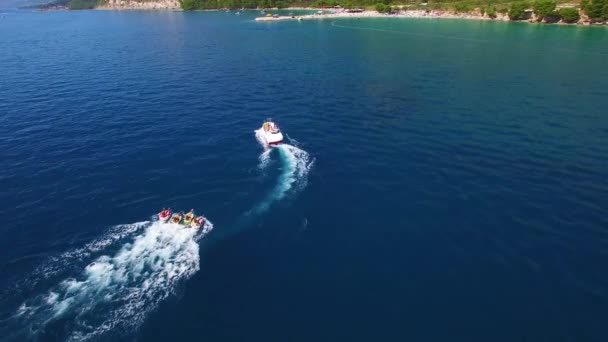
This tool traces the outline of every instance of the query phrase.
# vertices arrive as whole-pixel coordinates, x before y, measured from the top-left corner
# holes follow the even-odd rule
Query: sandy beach
[[[429,10],[431,11],[421,10],[408,10],[393,14],[388,14],[380,13],[376,11],[367,10],[360,12],[332,11],[328,13],[293,16],[263,17],[256,18],[256,21],[271,21],[294,20],[310,20],[314,19],[318,20],[327,19],[350,18],[417,18],[446,19],[460,19],[483,20],[500,20],[507,21],[509,20],[508,16],[500,14],[495,18],[493,19],[487,16],[473,13],[452,13],[447,11]]]

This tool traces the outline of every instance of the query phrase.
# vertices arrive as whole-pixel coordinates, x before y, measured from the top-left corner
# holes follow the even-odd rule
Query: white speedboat
[[[278,125],[270,119],[268,119],[263,123],[261,131],[262,135],[266,143],[270,146],[281,144],[283,141],[283,136]]]

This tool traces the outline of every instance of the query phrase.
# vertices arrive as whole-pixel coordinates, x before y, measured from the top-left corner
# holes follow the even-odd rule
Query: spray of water
[[[100,336],[110,331],[131,331],[142,323],[149,312],[155,309],[160,302],[175,292],[179,285],[199,270],[199,250],[198,241],[214,227],[209,221],[200,229],[186,228],[182,226],[158,222],[142,222],[131,225],[123,225],[115,228],[113,233],[82,248],[65,254],[53,261],[51,271],[61,275],[53,285],[24,302],[9,320],[6,337],[16,340],[31,339],[43,339],[48,327],[60,325],[64,340],[86,340]],[[88,257],[102,251],[102,255],[91,260],[82,270],[67,275],[56,270],[62,258],[65,263]],[[103,254],[104,250],[110,250],[114,244],[119,244],[111,254]]]
[[[270,162],[273,151],[277,151],[280,161],[280,174],[276,184],[262,201],[258,205],[253,208],[252,212],[258,214],[264,213],[270,208],[272,204],[285,198],[290,192],[300,190],[306,186],[307,182],[307,176],[314,163],[307,152],[300,148],[289,144],[282,144],[271,148],[267,145],[261,129],[255,131],[256,138],[263,147],[264,151],[259,158],[260,161],[258,165],[259,169],[265,169]]]
[[[286,144],[283,144],[276,147],[281,160],[281,172],[274,188],[269,192],[267,196],[254,210],[256,213],[260,214],[268,210],[272,204],[285,198],[292,190],[296,191],[301,189],[307,185],[307,175],[312,165],[309,155],[307,152],[294,146]]]

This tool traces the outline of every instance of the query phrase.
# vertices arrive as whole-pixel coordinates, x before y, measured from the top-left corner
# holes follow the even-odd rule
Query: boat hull
[[[263,132],[263,136],[266,142],[269,146],[273,146],[278,145],[283,143],[283,136],[281,132],[272,134],[274,133]]]

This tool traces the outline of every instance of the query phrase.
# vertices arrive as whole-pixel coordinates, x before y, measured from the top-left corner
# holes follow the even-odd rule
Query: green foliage
[[[607,12],[606,5],[607,1],[605,0],[592,0],[586,4],[585,9],[586,14],[592,19],[597,20],[605,19],[608,15],[608,10]]]
[[[534,14],[535,13],[539,20],[545,19],[545,17],[554,12],[556,5],[556,4],[555,0],[536,0],[533,5]]]
[[[529,5],[529,4],[523,1],[517,1],[519,2],[514,2],[508,12],[508,15],[511,20],[521,20],[525,19],[525,9],[527,9]]]
[[[561,16],[559,12],[557,11],[553,11],[544,16],[544,18],[545,22],[550,23],[555,23],[561,20]]]
[[[29,5],[21,7],[20,8],[28,9],[32,8],[33,9],[51,9],[56,8],[67,7],[70,0],[56,0],[51,2],[47,3],[33,5]]]
[[[390,6],[391,0],[180,0],[182,9],[186,10],[226,8],[235,9],[245,8],[250,9],[294,6],[331,7],[338,5],[346,9],[359,8],[373,8],[382,13],[394,13],[399,12],[400,8]],[[477,7],[490,18],[496,18],[498,13],[507,14],[513,20],[521,20],[526,19],[526,9],[531,7],[530,3],[525,0],[511,2],[507,0],[435,0],[430,2],[427,6],[415,8],[429,10],[441,10],[452,9],[459,13],[471,12]],[[534,11],[539,18],[549,22],[561,17],[566,22],[576,22],[580,18],[576,9],[567,8],[555,11],[556,0],[535,0],[533,7]],[[581,6],[592,19],[597,20],[608,19],[608,0],[581,0]],[[77,9],[86,8],[93,8],[97,2],[106,0],[54,0],[69,2],[71,8]],[[399,5],[405,2],[393,0]]]
[[[391,7],[383,3],[377,3],[375,6],[375,10],[380,13],[388,13],[391,11]]]
[[[455,11],[458,13],[466,13],[471,11],[472,9],[472,5],[466,2],[460,2],[462,3],[457,3],[455,6]]]
[[[93,9],[98,4],[98,0],[70,0],[68,4],[68,8],[71,10],[78,10]]]
[[[486,9],[486,13],[488,17],[493,19],[497,17],[497,12],[495,8],[493,7],[487,10]]]
[[[564,22],[571,23],[577,22],[580,18],[579,12],[578,9],[574,8],[563,8],[559,10],[559,13]]]
[[[200,8],[200,1],[198,0],[180,0],[180,4],[182,9],[186,11],[193,10]]]

